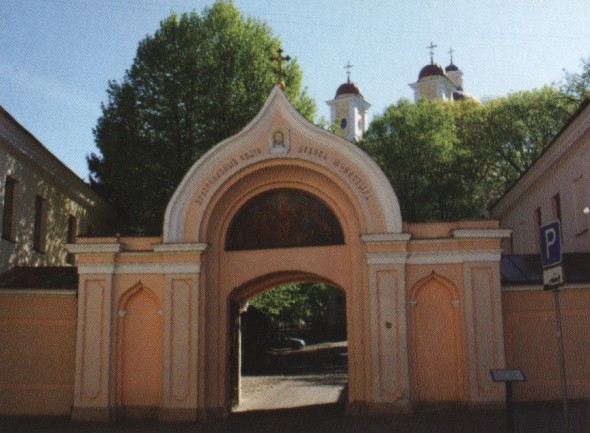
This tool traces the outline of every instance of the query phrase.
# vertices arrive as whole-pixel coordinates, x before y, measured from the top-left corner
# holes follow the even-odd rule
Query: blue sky
[[[350,61],[354,65],[351,77],[360,87],[366,100],[371,103],[370,116],[378,115],[389,105],[401,98],[413,98],[408,84],[416,80],[419,70],[430,61],[427,47],[432,40],[437,46],[434,61],[444,66],[449,63],[449,47],[455,49],[454,62],[464,71],[464,90],[482,99],[540,87],[563,79],[563,70],[579,72],[581,59],[590,57],[590,2],[586,0],[512,0],[508,1],[382,0],[351,1],[327,0],[234,0],[243,14],[265,21],[282,41],[285,53],[298,59],[304,74],[304,84],[319,106],[319,116],[330,117],[325,101],[332,99],[338,86],[346,80],[345,64]],[[100,103],[106,101],[107,81],[121,79],[132,63],[138,42],[158,28],[159,22],[173,12],[201,11],[213,1],[153,0],[1,0],[0,5],[0,104],[57,156],[83,178],[87,179],[86,155],[96,151],[92,130],[100,114]]]

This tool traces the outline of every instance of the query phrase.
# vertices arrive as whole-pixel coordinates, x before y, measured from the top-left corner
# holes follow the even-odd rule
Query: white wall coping
[[[208,247],[208,243],[161,243],[154,245],[154,252],[204,252]]]
[[[512,233],[512,229],[454,229],[452,233],[453,238],[473,238],[486,239],[509,238]]]
[[[368,234],[363,234],[360,236],[362,241],[365,243],[376,243],[399,242],[408,242],[411,238],[411,234],[403,233],[370,233]]]
[[[69,253],[76,254],[93,254],[118,253],[122,251],[122,245],[119,243],[90,243],[86,244],[66,244],[66,249]]]

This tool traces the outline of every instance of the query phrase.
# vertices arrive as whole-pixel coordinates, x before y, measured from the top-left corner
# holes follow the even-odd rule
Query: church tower
[[[346,67],[348,76],[347,82],[339,86],[334,99],[327,102],[331,110],[331,123],[336,125],[339,130],[338,134],[353,142],[359,142],[367,128],[367,111],[370,105],[364,98],[358,86],[354,83],[350,81],[350,70],[352,66],[349,62]]]
[[[449,78],[441,65],[434,63],[434,49],[437,46],[432,43],[429,46],[431,58],[431,62],[420,70],[417,82],[410,84],[410,86],[414,91],[414,98],[416,102],[423,98],[430,100],[440,99],[445,100],[452,100],[453,93],[456,89],[455,85]]]

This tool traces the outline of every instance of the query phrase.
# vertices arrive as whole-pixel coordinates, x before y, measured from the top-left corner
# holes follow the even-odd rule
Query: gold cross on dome
[[[438,47],[432,41],[430,45],[431,46],[425,47],[430,50],[431,60],[431,64],[433,64],[434,48]]]
[[[347,80],[350,84],[350,78],[351,70],[353,66],[350,62],[351,61],[348,61],[344,68],[347,70]]]

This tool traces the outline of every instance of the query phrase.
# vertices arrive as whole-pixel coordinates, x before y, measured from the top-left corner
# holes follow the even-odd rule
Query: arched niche
[[[129,289],[123,294],[118,303],[117,318],[117,368],[116,372],[117,388],[116,397],[118,409],[124,417],[157,417],[162,397],[162,364],[163,342],[163,321],[160,313],[161,306],[157,296],[140,282]]]
[[[464,349],[461,343],[462,329],[462,315],[458,293],[452,282],[433,272],[431,275],[418,282],[411,291],[410,300],[410,325],[411,365],[413,384],[413,401],[424,404],[436,404],[449,401],[460,401],[465,398]]]
[[[318,197],[307,192],[293,188],[280,188],[270,190],[259,194],[252,198],[239,209],[231,221],[225,239],[225,249],[228,251],[304,247],[344,244],[344,235],[339,222],[333,211]]]

